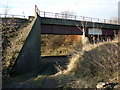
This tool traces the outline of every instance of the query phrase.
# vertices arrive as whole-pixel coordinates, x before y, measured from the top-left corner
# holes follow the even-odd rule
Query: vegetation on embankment
[[[62,70],[63,68],[61,70],[61,71],[54,75],[50,76],[46,78],[46,74],[40,75],[39,75],[36,77],[32,77],[24,82],[23,85],[29,88],[30,86],[33,88],[35,87],[40,88],[44,86],[46,87],[49,86],[49,88],[57,87],[70,88],[95,88],[97,84],[97,83],[102,82],[109,82],[120,83],[120,81],[118,77],[120,76],[119,63],[119,55],[120,49],[119,47],[120,43],[117,39],[116,41],[105,42],[96,44],[88,44],[84,45],[84,50],[80,49],[82,48],[78,46],[80,45],[75,46],[78,48],[77,51],[75,51],[74,55],[71,56],[70,61],[67,66],[67,69]],[[17,77],[17,81],[19,81],[20,76],[16,77],[15,76],[15,80]],[[52,70],[45,69],[49,71],[46,71],[47,73]],[[120,86],[118,85],[117,84],[116,88],[119,88]],[[25,75],[23,78],[26,77]],[[18,84],[17,84],[18,86],[20,85]],[[55,82],[57,83],[54,83]]]
[[[29,34],[32,22],[26,19],[16,18],[2,18],[2,48],[3,46],[2,55],[2,72],[3,76],[8,76],[11,69],[13,65],[14,64],[17,57],[18,56],[21,49],[28,34]]]
[[[120,62],[119,64],[120,60],[119,58],[120,52],[120,42],[117,37],[117,39],[113,41],[100,43],[96,44],[87,44],[82,47],[83,48],[84,46],[84,50],[78,48],[82,48],[78,46],[76,47],[79,49],[70,59],[70,61],[67,67],[69,67],[65,70],[62,70],[58,73],[54,76],[59,79],[61,85],[63,85],[63,87],[76,88],[95,88],[97,84],[97,83],[101,82],[105,82],[120,83],[120,78],[119,80],[120,74],[120,69],[119,71]],[[120,86],[118,85],[115,87],[120,88]]]

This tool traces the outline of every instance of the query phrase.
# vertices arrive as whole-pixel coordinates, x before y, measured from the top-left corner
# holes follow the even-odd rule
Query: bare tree
[[[61,18],[66,19],[72,18],[70,19],[72,19],[74,15],[74,12],[73,11],[65,10],[61,12]]]
[[[88,24],[88,22],[86,21],[82,21],[79,23],[83,26],[81,27],[83,28],[79,27],[79,25],[75,23],[78,29],[82,31],[83,35],[82,33],[82,41],[83,45],[86,44],[87,40],[87,38],[85,36],[87,30]]]
[[[87,40],[85,37],[85,35],[87,27],[87,23],[88,22],[85,21],[81,22],[82,26],[82,28],[81,28],[75,23],[79,30],[81,30],[83,32],[82,39],[82,43],[84,44]],[[72,18],[76,19],[76,15],[75,17],[73,10],[72,12],[68,10],[63,11],[61,12],[62,16],[62,18],[67,19],[67,18],[71,18],[72,20]]]
[[[80,21],[81,28],[78,24],[75,23],[78,29],[82,31],[83,35],[82,33],[82,44],[85,45],[88,41],[88,37],[86,37],[87,30],[88,30],[88,34],[93,36],[93,42],[94,44],[97,40],[99,41],[100,40],[99,36],[99,34],[100,36],[102,32],[101,28],[103,27],[103,25],[102,23],[100,27],[99,25],[99,27],[94,24],[96,23],[91,21],[92,27],[91,28],[93,33],[89,33],[90,28],[89,30],[88,28],[88,24],[90,21],[89,22],[84,19],[86,17],[83,17],[83,21]],[[100,30],[96,33],[94,33],[94,30]],[[98,35],[98,37],[96,41],[96,38],[94,36],[94,35]],[[98,40],[98,39],[99,39],[99,40]]]
[[[75,23],[78,29],[82,31],[83,32],[82,37],[82,42],[84,45],[87,41],[87,38],[85,36],[86,30],[87,32],[88,22],[86,21],[84,21],[84,16],[83,18],[83,22],[82,20],[80,24],[82,25],[82,29],[81,27],[78,27],[80,26],[76,24],[76,21]],[[66,11],[62,11],[61,14],[63,19],[67,19],[71,18],[72,20],[72,18],[76,19],[76,15],[75,17],[73,10],[72,12],[68,10],[64,10]]]

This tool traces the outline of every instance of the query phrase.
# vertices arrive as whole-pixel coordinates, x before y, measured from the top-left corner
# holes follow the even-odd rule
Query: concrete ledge
[[[69,60],[69,56],[65,55],[63,56],[41,56],[41,61],[44,62],[68,62]]]

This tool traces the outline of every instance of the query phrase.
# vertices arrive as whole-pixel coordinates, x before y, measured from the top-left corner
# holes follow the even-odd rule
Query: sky
[[[5,7],[8,7],[8,12],[9,14],[13,14],[29,16],[35,15],[35,3],[41,11],[51,12],[58,13],[62,12],[63,11],[69,10],[70,12],[74,12],[75,15],[80,16],[86,16],[95,18],[108,19],[109,19],[113,17],[118,17],[118,3],[120,0],[0,0],[0,13],[4,13],[5,9]]]

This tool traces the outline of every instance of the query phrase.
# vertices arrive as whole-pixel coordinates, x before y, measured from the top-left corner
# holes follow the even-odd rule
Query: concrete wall
[[[30,32],[27,38],[26,39],[24,44],[16,61],[12,70],[12,75],[13,73],[16,74],[21,74],[34,71],[36,70],[40,63],[40,33],[41,25],[39,16],[37,15],[36,19]]]

